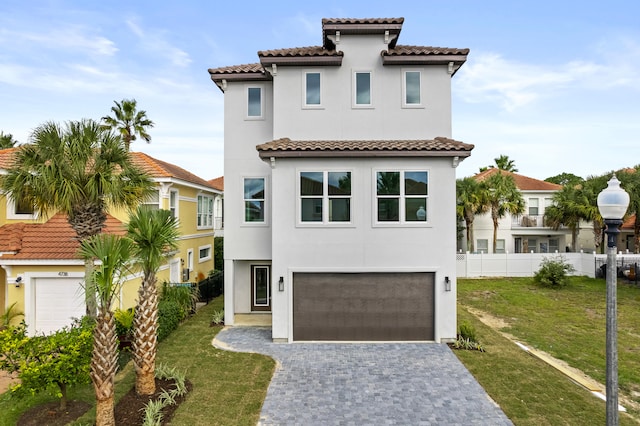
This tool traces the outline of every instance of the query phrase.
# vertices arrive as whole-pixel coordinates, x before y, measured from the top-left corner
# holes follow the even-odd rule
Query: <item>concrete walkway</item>
[[[430,343],[272,343],[270,327],[226,327],[215,337],[214,346],[228,350],[266,354],[277,360],[278,364],[262,408],[260,425],[497,425],[513,425],[446,345]]]

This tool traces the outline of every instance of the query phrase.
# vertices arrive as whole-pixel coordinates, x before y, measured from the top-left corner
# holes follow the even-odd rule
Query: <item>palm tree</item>
[[[177,240],[179,236],[177,221],[168,210],[153,210],[140,206],[131,217],[128,226],[128,236],[135,243],[133,253],[143,272],[143,280],[138,292],[138,304],[135,311],[134,322],[133,358],[136,372],[136,392],[141,395],[152,395],[155,391],[155,362],[157,345],[158,300],[156,282],[156,274],[166,257],[177,248]]]
[[[598,194],[607,187],[607,183],[613,173],[609,173],[601,176],[588,176],[584,182],[581,189],[583,193],[583,199],[585,203],[584,207],[585,211],[585,220],[592,221],[594,240],[594,245],[596,249],[600,248],[600,252],[604,253],[604,230],[605,226],[604,221],[599,212],[597,201]]]
[[[457,203],[456,211],[458,216],[464,220],[466,225],[466,232],[467,250],[474,253],[474,236],[473,227],[475,215],[485,213],[488,208],[488,202],[485,191],[478,181],[472,177],[467,177],[462,179],[458,179],[456,183]]]
[[[5,134],[4,132],[0,131],[0,149],[5,149],[14,147],[18,142],[13,138],[12,134]]]
[[[486,192],[488,208],[491,213],[493,224],[493,253],[496,253],[496,246],[498,225],[498,221],[508,213],[515,215],[523,213],[525,208],[524,200],[514,181],[513,177],[498,170],[481,183],[482,186]]]
[[[630,201],[627,213],[629,215],[635,215],[634,224],[634,253],[640,253],[640,165],[638,165],[633,168],[620,170],[616,174],[622,182],[624,190],[628,192],[630,196]]]
[[[580,221],[585,220],[592,215],[589,207],[590,203],[581,187],[577,187],[573,185],[565,185],[562,189],[553,195],[553,204],[545,209],[544,218],[545,223],[553,229],[558,230],[562,225],[566,226],[571,230],[572,236],[572,251],[576,252],[576,246],[578,235]]]
[[[126,151],[129,151],[131,142],[135,141],[138,136],[150,144],[151,137],[147,132],[148,128],[153,128],[154,124],[146,115],[146,111],[143,110],[137,111],[137,102],[134,98],[130,100],[124,99],[120,103],[114,101],[116,106],[110,107],[115,117],[107,116],[102,117],[103,124],[103,128],[116,130],[121,136],[125,144]]]
[[[510,158],[506,155],[500,155],[499,157],[494,159],[496,166],[501,170],[505,170],[511,172],[518,172],[518,170],[515,166],[515,165],[514,161],[509,159]]]
[[[100,262],[93,271],[93,280],[97,296],[97,314],[90,371],[90,375],[96,395],[96,425],[101,426],[110,426],[115,425],[114,409],[114,382],[118,359],[116,327],[115,320],[111,307],[120,289],[129,258],[129,254],[133,248],[131,240],[112,234],[98,234],[82,241],[80,251],[82,257],[92,262],[96,259]]]
[[[148,175],[133,165],[121,139],[111,131],[102,129],[98,123],[92,120],[68,121],[64,127],[52,122],[47,122],[37,127],[31,135],[31,143],[19,146],[12,166],[8,168],[6,175],[0,175],[0,188],[15,200],[34,207],[35,212],[44,217],[56,212],[65,213],[80,242],[101,232],[106,220],[107,208],[131,208],[137,205],[153,191],[153,183]],[[90,280],[93,264],[89,260],[86,264],[86,283],[87,313],[95,316],[95,299]]]

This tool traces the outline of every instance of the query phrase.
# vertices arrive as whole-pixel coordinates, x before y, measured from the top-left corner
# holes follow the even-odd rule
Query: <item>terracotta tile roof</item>
[[[397,45],[393,48],[382,52],[382,56],[417,55],[465,55],[469,54],[469,48],[448,48],[444,47],[422,46]]]
[[[621,226],[621,229],[634,231],[636,215],[634,214],[632,215],[631,215],[625,220]]]
[[[403,16],[398,18],[322,18],[322,25],[339,24],[399,24],[403,24],[404,20]]]
[[[9,148],[0,150],[0,169],[6,169],[8,168],[13,164],[15,152],[17,151],[18,147],[13,147],[15,148]]]
[[[532,178],[496,168],[490,168],[475,175],[474,179],[480,182],[485,180],[492,175],[499,172],[512,176],[519,190],[540,191],[556,191],[562,189],[562,185],[560,185]]]
[[[326,140],[304,141],[293,141],[288,138],[283,138],[256,146],[261,157],[280,157],[291,156],[300,157],[305,156],[309,157],[320,156],[335,156],[336,154],[354,156],[378,156],[387,154],[391,156],[395,155],[408,156],[424,153],[428,156],[446,155],[457,156],[468,156],[474,146],[447,138],[437,137],[432,140]]]
[[[212,75],[217,74],[229,74],[252,73],[259,73],[263,74],[266,72],[260,63],[253,63],[251,64],[245,64],[229,66],[222,67],[216,68],[211,68],[207,71]]]
[[[144,153],[138,152],[131,152],[131,158],[133,163],[153,177],[156,178],[175,178],[192,183],[209,187],[212,187],[209,182],[173,164],[156,159]]]
[[[272,50],[258,51],[258,57],[290,57],[313,56],[342,56],[344,52],[338,52],[335,50],[328,50],[321,46],[310,46],[306,47],[299,47],[278,49]]]
[[[18,224],[10,224],[0,227],[0,252],[5,251],[15,252],[15,254],[4,254],[0,260],[11,259],[31,260],[78,259],[77,253],[79,246],[75,232],[69,224],[65,215],[57,214],[50,218],[47,222],[39,224],[22,223]],[[125,235],[125,225],[108,214],[104,232],[121,235]]]
[[[224,191],[224,176],[220,176],[220,177],[209,180],[208,182],[212,187],[221,191]]]

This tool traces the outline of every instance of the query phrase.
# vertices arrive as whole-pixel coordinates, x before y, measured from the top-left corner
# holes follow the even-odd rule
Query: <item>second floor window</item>
[[[197,200],[197,228],[211,228],[213,225],[213,198],[209,196],[203,195],[198,195]]]
[[[421,76],[420,71],[405,71],[404,76],[404,106],[417,106],[421,105]]]
[[[381,171],[376,173],[377,222],[391,222],[402,223],[427,222],[428,180],[428,171]]]
[[[354,102],[356,106],[369,106],[372,104],[371,87],[371,72],[355,72],[354,77],[354,84],[355,88],[354,93]]]
[[[321,74],[318,72],[306,72],[305,75],[305,106],[321,106]]]
[[[178,216],[177,210],[178,208],[178,191],[172,190],[169,193],[169,209],[171,213],[172,217],[177,218]]]
[[[252,118],[261,118],[263,115],[263,99],[262,87],[247,87],[247,117]]]
[[[325,171],[313,172],[300,172],[299,190],[300,192],[300,221],[304,223],[315,222],[326,223],[351,222],[351,172],[345,171],[329,172]]]
[[[531,216],[537,216],[539,213],[539,199],[537,198],[530,198],[528,204],[528,214]]]
[[[244,221],[248,223],[265,223],[265,178],[244,178]]]

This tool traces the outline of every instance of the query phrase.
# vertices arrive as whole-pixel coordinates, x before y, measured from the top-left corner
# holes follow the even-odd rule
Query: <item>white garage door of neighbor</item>
[[[35,330],[38,334],[43,333],[48,334],[72,323],[72,319],[81,317],[86,313],[85,309],[84,290],[81,285],[81,278],[36,278],[33,287],[35,294]]]

